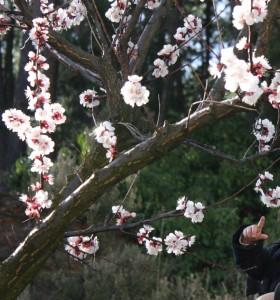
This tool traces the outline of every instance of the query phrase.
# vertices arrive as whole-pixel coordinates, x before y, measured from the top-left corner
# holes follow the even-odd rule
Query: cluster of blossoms
[[[260,194],[260,198],[263,203],[268,207],[274,207],[272,208],[279,207],[280,205],[280,187],[278,186],[272,189],[273,188],[269,188],[266,190],[264,190],[263,185],[269,181],[273,181],[273,175],[270,173],[266,171],[264,174],[260,174],[255,186],[255,191]]]
[[[157,78],[162,77],[166,77],[168,73],[168,66],[174,65],[177,61],[180,54],[180,50],[178,45],[174,45],[168,44],[164,45],[163,49],[156,54],[160,57],[153,62],[154,66],[153,76]],[[177,44],[182,45],[186,45],[189,40],[200,32],[202,28],[202,24],[201,19],[192,15],[188,15],[184,20],[184,26],[177,28],[176,34],[174,35],[175,41],[176,39]]]
[[[116,154],[116,148],[117,138],[115,134],[115,129],[109,121],[105,121],[101,123],[100,122],[99,126],[94,129],[94,133],[96,141],[102,145],[107,151],[106,156],[109,160],[110,162],[115,158]]]
[[[98,97],[96,92],[97,91],[88,89],[89,90],[87,90],[80,94],[79,98],[80,100],[80,104],[85,107],[88,108],[92,109],[92,108],[97,106],[101,103],[100,102],[97,98]]]
[[[166,44],[168,45],[164,45],[163,49],[161,50],[157,53],[160,58],[157,58],[154,62],[154,70],[152,74],[155,78],[163,77],[167,76],[168,72],[168,66],[174,65],[177,61],[180,54],[180,51],[177,45]]]
[[[141,77],[137,75],[130,75],[132,76],[128,76],[128,81],[126,81],[124,85],[121,89],[121,93],[126,104],[127,104],[133,107],[136,105],[137,106],[141,106],[147,104],[149,101],[149,97],[150,93],[148,89],[144,86],[141,85],[141,83],[142,77]]]
[[[236,29],[241,30],[242,30],[244,26],[249,25],[247,26],[252,26],[252,25],[263,21],[267,14],[267,5],[269,1],[270,0],[240,0],[240,5],[236,5],[234,8],[233,13],[233,24]]]
[[[272,69],[268,62],[266,58],[263,56],[256,57],[254,52],[252,58],[252,62],[247,62],[244,60],[238,59],[234,53],[234,49],[231,47],[222,50],[221,57],[221,63],[224,67],[223,70],[225,74],[225,88],[231,92],[237,92],[239,88],[239,90],[244,93],[243,102],[251,105],[255,105],[260,97],[264,93],[264,89],[261,84],[260,79],[262,79],[266,71]]]
[[[259,151],[262,152],[269,151],[270,149],[270,145],[267,144],[273,139],[273,138],[275,134],[275,127],[272,123],[272,122],[267,119],[258,119],[255,123],[253,131],[253,133],[259,143]]]
[[[176,229],[174,233],[169,233],[164,240],[165,246],[166,244],[166,249],[167,253],[172,253],[176,255],[176,256],[184,254],[188,248],[190,248],[195,242],[195,236],[190,236],[186,237],[181,231],[176,231]]]
[[[50,84],[50,80],[44,72],[50,68],[44,56],[40,54],[43,47],[48,40],[49,26],[49,21],[45,18],[37,18],[33,20],[33,26],[29,34],[31,40],[36,49],[36,52],[30,51],[28,55],[29,60],[24,69],[28,72],[28,85],[26,91],[26,97],[28,100],[28,109],[34,112],[35,117],[32,119],[21,111],[14,109],[7,110],[3,113],[2,118],[7,128],[18,134],[19,138],[27,143],[28,146],[32,151],[29,157],[33,161],[31,171],[38,174],[39,180],[30,186],[29,193],[21,196],[20,200],[24,202],[26,206],[25,213],[29,218],[39,220],[42,209],[51,207],[52,202],[49,198],[48,192],[44,190],[46,183],[53,184],[53,176],[48,173],[53,164],[51,158],[46,157],[54,151],[54,143],[48,134],[53,133],[56,129],[57,125],[63,124],[66,120],[64,108],[58,103],[51,103],[49,90]]]
[[[173,233],[169,233],[162,242],[162,238],[156,237],[150,237],[150,233],[155,229],[149,225],[145,225],[137,232],[137,239],[139,244],[142,245],[144,244],[146,248],[148,254],[156,256],[163,250],[163,243],[166,247],[166,251],[170,254],[172,253],[176,255],[176,256],[184,254],[187,250],[189,248],[194,244],[195,240],[195,236],[186,236],[180,231],[176,231]]]
[[[125,13],[127,9],[131,6],[131,2],[133,4],[138,4],[140,0],[131,0],[133,1],[125,0],[109,0],[110,3],[111,1],[111,6],[104,15],[112,22],[115,23],[124,22],[125,17],[126,18],[130,19],[130,16],[125,16]],[[146,3],[145,7],[151,10],[155,9],[159,7],[161,3],[161,0],[147,0]]]
[[[204,209],[205,209],[204,205],[200,202],[196,202],[196,203],[190,200],[189,200],[184,196],[182,197],[180,197],[177,201],[177,205],[176,210],[183,211],[184,211],[184,216],[187,218],[191,219],[191,222],[194,223],[200,223],[203,221],[204,217]]]
[[[53,30],[58,31],[70,29],[71,27],[80,25],[80,24],[84,19],[86,15],[86,7],[82,4],[81,0],[74,0],[70,2],[67,8],[60,8],[56,10],[54,8],[54,4],[49,2],[48,0],[40,0],[40,8],[43,15],[47,15]]]
[[[36,190],[36,186],[34,186],[34,191],[36,191],[34,195],[32,196],[25,195],[25,194],[20,197],[20,200],[26,204],[26,208],[25,213],[29,218],[39,219],[40,217],[40,210],[46,208],[50,208],[52,204],[52,200],[49,200],[48,193],[49,192],[44,191],[41,189]]]
[[[196,35],[201,31],[202,27],[202,23],[201,19],[193,15],[188,15],[188,16],[184,18],[184,26],[182,27],[177,28],[176,35],[175,33],[174,37],[179,44],[181,43],[188,42],[188,40],[192,37]]]
[[[129,219],[137,217],[135,212],[130,212],[124,209],[122,205],[118,205],[116,206],[112,206],[112,212],[114,215],[116,219],[116,225],[122,225],[126,223]]]
[[[280,70],[277,70],[274,77],[271,82],[271,83],[267,88],[266,82],[263,84],[265,91],[268,95],[268,99],[271,104],[273,108],[278,109],[280,108]]]
[[[223,49],[221,53],[221,60],[218,64],[214,64],[209,70],[210,74],[215,77],[220,77],[222,71],[224,71],[225,77],[225,88],[231,92],[241,92],[243,97],[242,101],[249,105],[255,105],[260,97],[264,94],[268,96],[269,101],[274,108],[278,109],[280,101],[280,76],[278,72],[275,73],[275,76],[272,80],[270,86],[265,80],[265,76],[268,70],[272,69],[266,57],[262,56],[256,56],[255,52],[251,43],[252,38],[251,34],[252,30],[248,30],[247,36],[240,39],[236,46],[236,50],[247,50],[248,54],[248,61],[237,58],[232,47]],[[240,30],[245,26],[250,26],[263,21],[267,14],[267,10],[268,0],[240,0],[240,5],[235,5],[233,12],[233,25]]]
[[[93,237],[85,236],[75,236],[67,238],[67,244],[65,245],[65,249],[70,255],[79,260],[83,260],[84,259],[89,255],[94,255],[99,249],[99,241],[96,235],[93,239]]]
[[[44,18],[39,17],[32,20],[33,25],[31,30],[30,31],[29,36],[33,43],[34,47],[40,49],[47,41],[49,37],[49,31],[50,23],[48,19],[44,17]]]

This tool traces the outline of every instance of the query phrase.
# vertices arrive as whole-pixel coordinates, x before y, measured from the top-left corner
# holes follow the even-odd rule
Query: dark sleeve
[[[257,241],[255,245],[245,246],[240,244],[239,241],[240,236],[244,228],[249,225],[245,225],[241,226],[233,236],[233,248],[235,261],[237,265],[241,270],[245,272],[251,277],[256,280],[261,280],[267,276],[268,271],[271,264],[271,254],[268,248],[263,247],[263,241]]]

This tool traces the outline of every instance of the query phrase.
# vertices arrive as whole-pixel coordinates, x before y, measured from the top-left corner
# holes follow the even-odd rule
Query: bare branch
[[[133,229],[141,226],[145,224],[150,224],[163,219],[176,217],[184,215],[183,214],[183,213],[176,210],[172,210],[172,211],[165,212],[151,218],[146,219],[142,220],[132,223],[128,223],[121,225],[114,225],[108,226],[96,227],[93,225],[83,230],[72,231],[66,232],[64,236],[66,237],[82,235],[87,235],[101,233],[113,231],[121,231]]]
[[[267,156],[273,153],[279,152],[280,148],[271,149],[270,151],[258,153],[257,154],[246,157],[244,157],[240,159],[238,159],[227,154],[221,151],[216,149],[214,146],[206,145],[190,139],[188,139],[183,143],[194,148],[198,149],[218,158],[229,161],[236,164],[243,164],[249,161],[254,161],[260,158],[266,157]]]

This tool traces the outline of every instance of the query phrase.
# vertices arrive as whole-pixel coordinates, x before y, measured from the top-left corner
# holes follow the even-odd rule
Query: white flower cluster
[[[84,19],[87,13],[86,9],[81,0],[75,0],[71,1],[67,8],[60,8],[56,10],[53,3],[51,3],[47,0],[40,0],[40,9],[43,15],[47,15],[53,30],[58,31],[70,29],[74,26],[78,26]]]
[[[161,57],[167,64],[168,66],[173,65],[177,62],[180,52],[177,45],[176,45],[166,44],[168,45],[164,45],[163,49],[161,50],[157,53],[159,57]]]
[[[236,50],[247,50],[248,54],[248,61],[239,59],[236,56],[232,47],[223,49],[221,53],[221,61],[217,65],[213,65],[209,70],[210,74],[215,78],[221,76],[221,71],[224,71],[225,77],[225,88],[231,92],[241,92],[243,97],[242,101],[249,105],[256,105],[257,102],[263,94],[268,95],[268,98],[273,107],[277,109],[280,107],[280,76],[278,72],[275,72],[275,76],[272,80],[270,85],[265,81],[263,80],[268,70],[272,69],[266,57],[262,56],[257,57],[251,43],[251,31],[249,30],[246,37],[242,37],[236,45]],[[240,4],[235,6],[233,12],[233,23],[236,28],[240,30],[245,26],[250,26],[263,21],[267,14],[267,7],[269,0],[239,0]]]
[[[2,114],[2,119],[8,129],[18,134],[19,138],[27,143],[28,146],[32,151],[29,158],[33,161],[31,171],[37,173],[40,180],[31,185],[29,194],[20,196],[20,200],[24,202],[26,206],[25,214],[31,219],[40,219],[40,214],[43,209],[50,208],[52,203],[48,196],[48,192],[44,191],[45,183],[53,184],[53,176],[48,172],[53,165],[52,160],[46,156],[54,151],[54,142],[47,134],[54,132],[57,126],[64,123],[66,119],[64,114],[65,110],[59,103],[51,103],[49,90],[50,84],[50,79],[43,73],[50,68],[45,57],[40,54],[41,49],[48,39],[48,28],[49,24],[47,19],[43,18],[37,18],[33,20],[33,27],[30,32],[30,37],[36,48],[36,52],[30,51],[28,55],[30,61],[26,64],[25,69],[28,73],[28,79],[29,85],[26,90],[26,96],[29,102],[28,109],[35,111],[35,116],[36,126],[32,127],[31,118],[19,110],[13,109],[7,110]]]
[[[81,0],[73,0],[66,9],[60,8],[56,10],[49,14],[49,18],[52,25],[53,30],[58,31],[71,29],[74,26],[78,26],[85,18],[87,14],[86,8],[83,4]]]
[[[5,124],[8,129],[18,134],[19,138],[24,141],[26,138],[26,133],[30,128],[31,127],[30,122],[30,117],[26,115],[21,111],[16,109],[9,109],[11,110],[6,110],[2,115],[2,120]]]
[[[134,4],[138,4],[140,0],[131,0],[133,1],[127,0],[110,0],[108,1],[112,3],[111,4],[110,8],[106,11],[105,15],[110,21],[114,23],[119,23],[121,20],[123,23],[125,17],[124,14],[127,8],[131,7],[131,3]],[[147,0],[147,2],[145,5],[145,7],[151,10],[155,9],[159,7],[161,3],[161,0]]]
[[[80,104],[85,107],[88,108],[92,109],[92,108],[97,106],[101,103],[100,102],[97,98],[97,94],[95,90],[91,90],[89,89],[80,94],[79,99],[80,97]]]
[[[191,219],[191,222],[194,223],[200,223],[203,221],[204,217],[204,209],[205,209],[204,205],[200,202],[196,202],[196,203],[190,200],[189,200],[184,196],[182,197],[180,197],[177,201],[177,205],[176,210],[184,211],[184,216],[187,218]]]
[[[234,7],[233,14],[233,24],[235,28],[239,30],[243,29],[244,26],[247,25],[251,26],[252,25],[263,21],[267,14],[267,3],[270,1],[262,0],[240,0],[241,4]]]
[[[260,198],[265,206],[274,208],[276,207],[280,207],[280,187],[278,186],[277,185],[274,189],[270,188],[268,190],[264,190],[263,187],[264,184],[269,181],[273,181],[273,175],[270,173],[266,171],[264,174],[260,174],[255,186],[255,191],[260,194]]]
[[[67,238],[67,244],[65,245],[65,249],[70,255],[79,260],[84,260],[88,255],[92,255],[96,253],[99,249],[99,241],[96,235],[93,239],[93,237],[85,236],[75,236]]]
[[[109,0],[111,3],[112,1],[111,6],[107,11],[105,14],[105,15],[111,22],[115,23],[119,23],[122,19],[124,13],[126,9],[130,4],[130,2],[126,0]]]
[[[175,40],[176,38],[177,43],[187,42],[191,38],[196,35],[201,31],[202,27],[202,23],[201,19],[193,15],[188,15],[188,16],[184,18],[184,26],[182,27],[177,28],[176,34],[174,36]]]
[[[268,151],[270,150],[270,146],[266,144],[268,143],[272,140],[275,134],[275,127],[272,123],[272,122],[267,119],[258,119],[255,123],[253,131],[253,133],[259,143],[259,151],[262,152]]]
[[[44,191],[41,189],[34,194],[34,196],[29,196],[24,194],[20,197],[20,201],[24,202],[26,206],[25,214],[31,219],[37,219],[37,221],[40,217],[40,211],[43,209],[47,208],[47,209],[51,207],[52,203],[52,201],[48,199],[48,192]]]
[[[164,240],[165,246],[166,244],[166,249],[167,253],[172,253],[176,255],[176,256],[184,254],[187,250],[189,248],[195,243],[195,236],[190,236],[188,237],[184,236],[183,232],[175,230],[175,232],[173,233],[169,233]]]
[[[180,51],[177,45],[176,45],[166,44],[168,45],[164,45],[163,49],[161,50],[157,53],[160,58],[157,58],[154,62],[154,70],[152,74],[155,78],[164,77],[168,74],[168,66],[174,65],[177,61],[180,54]]]
[[[134,212],[130,212],[124,209],[122,205],[118,205],[116,206],[112,206],[112,212],[114,215],[116,219],[116,225],[122,225],[126,223],[128,219],[134,218],[136,217],[136,213]]]
[[[158,252],[162,252],[162,238],[156,237],[150,237],[150,233],[155,230],[154,229],[152,226],[148,225],[145,225],[141,228],[140,228],[137,234],[137,239],[139,244],[142,245],[144,242],[147,252],[147,254],[151,255],[156,256],[160,253]]]
[[[267,61],[263,56],[257,57],[253,56],[253,65],[250,67],[250,63],[243,60],[238,59],[234,53],[233,48],[231,47],[222,50],[221,57],[221,63],[225,66],[223,70],[225,74],[225,88],[231,92],[235,92],[239,89],[244,92],[244,96],[242,101],[250,105],[255,105],[258,100],[264,91],[260,84],[260,79],[264,74],[267,70],[271,69],[271,68]]]
[[[168,45],[164,45],[163,49],[156,54],[160,57],[153,62],[154,66],[154,70],[152,75],[157,78],[162,77],[166,77],[168,73],[168,66],[174,65],[177,61],[180,54],[180,49],[177,45],[166,44]],[[200,32],[202,28],[202,24],[201,19],[192,15],[188,15],[188,16],[184,18],[184,27],[177,28],[176,34],[174,35],[175,41],[176,39],[177,44],[184,45],[194,36]]]
[[[4,14],[0,13],[0,38],[1,36],[6,34],[10,28],[11,22],[9,17]]]
[[[109,160],[110,162],[115,158],[116,154],[116,148],[117,138],[115,134],[115,129],[109,121],[105,121],[101,123],[100,122],[99,126],[94,129],[94,133],[96,141],[102,145],[107,151],[106,156]]]
[[[273,108],[278,109],[280,108],[280,70],[277,70],[274,77],[271,82],[270,86],[265,90],[268,95],[269,102],[271,103]]]
[[[167,253],[171,254],[172,253],[176,255],[176,256],[184,254],[187,250],[190,247],[194,244],[195,240],[195,236],[190,236],[186,237],[181,231],[176,231],[173,233],[169,233],[164,240],[164,243],[163,243],[162,238],[156,237],[150,237],[150,233],[155,229],[149,225],[145,225],[141,228],[140,228],[137,234],[137,240],[140,245],[145,244],[146,249],[148,254],[156,256],[163,250],[163,244],[165,243]]]
[[[126,104],[127,104],[133,107],[136,105],[137,106],[141,106],[147,104],[149,101],[149,97],[150,93],[148,89],[144,86],[141,85],[141,83],[142,77],[141,77],[137,75],[130,75],[132,76],[128,76],[128,81],[126,81],[124,85],[121,89],[121,93]]]
[[[49,34],[49,30],[50,24],[47,18],[43,18],[39,17],[32,20],[33,25],[31,30],[30,31],[29,36],[33,43],[36,49],[37,47],[40,48],[47,42],[47,41],[49,37],[48,34]]]

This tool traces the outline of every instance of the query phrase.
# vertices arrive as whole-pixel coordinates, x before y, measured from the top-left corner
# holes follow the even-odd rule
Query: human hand
[[[265,240],[269,238],[270,237],[266,234],[262,233],[263,228],[265,223],[265,218],[266,217],[262,216],[259,221],[258,224],[251,225],[244,228],[240,238],[240,242],[243,244],[251,245],[252,244],[259,240]]]

